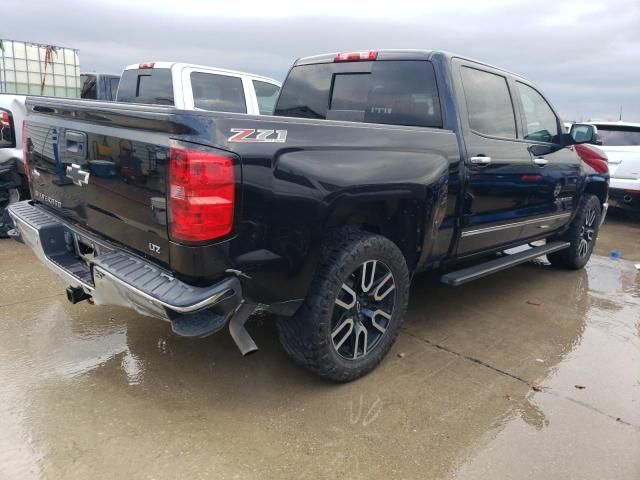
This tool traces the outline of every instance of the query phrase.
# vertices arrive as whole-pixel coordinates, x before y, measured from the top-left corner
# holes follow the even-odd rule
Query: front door
[[[466,255],[515,242],[521,237],[524,222],[530,214],[528,203],[533,163],[526,144],[523,140],[517,126],[512,86],[503,72],[470,62],[456,59],[454,63],[454,78],[460,92],[464,92],[464,104],[460,105],[462,130],[466,149],[467,185],[461,236],[458,245],[458,255]]]
[[[529,209],[532,219],[523,228],[522,237],[527,239],[543,235],[549,231],[557,230],[569,221],[577,198],[578,181],[580,177],[580,159],[572,146],[563,146],[562,131],[560,120],[542,94],[532,86],[520,80],[515,80],[516,95],[522,114],[523,137],[527,144],[535,170],[532,174],[529,201]]]

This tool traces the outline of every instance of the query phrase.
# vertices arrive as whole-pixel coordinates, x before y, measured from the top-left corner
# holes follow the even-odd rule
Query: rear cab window
[[[117,101],[121,102],[164,105],[174,105],[174,99],[172,73],[170,69],[166,68],[150,68],[148,69],[130,69],[124,71],[119,83],[117,93]]]
[[[640,146],[640,126],[636,127],[623,125],[603,125],[595,124],[598,130],[598,134],[603,146]]]
[[[362,122],[384,124],[442,128],[442,116],[433,66],[427,60],[380,60],[372,61],[300,65],[293,68],[285,81],[274,114],[284,116]]]

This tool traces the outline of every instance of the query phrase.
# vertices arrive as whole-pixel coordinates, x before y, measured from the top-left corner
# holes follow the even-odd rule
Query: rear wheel
[[[569,248],[546,255],[552,265],[570,269],[579,269],[584,267],[589,260],[594,248],[599,228],[601,213],[601,208],[599,199],[595,195],[587,194],[582,198],[575,217],[568,230],[561,236],[556,239],[570,242]]]
[[[396,245],[384,237],[354,230],[346,230],[335,234],[325,250],[322,262],[316,274],[310,292],[301,308],[293,317],[280,319],[278,325],[279,335],[284,348],[296,362],[317,375],[335,381],[351,381],[368,373],[382,360],[394,342],[407,307],[409,291],[409,275],[404,257]]]

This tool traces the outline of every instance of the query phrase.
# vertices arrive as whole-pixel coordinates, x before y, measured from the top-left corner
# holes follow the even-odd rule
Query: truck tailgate
[[[94,107],[60,110],[44,106],[43,101],[32,100],[26,126],[29,167],[34,198],[70,221],[163,262],[169,263],[166,203],[166,179],[168,164],[169,140],[167,129],[166,115],[156,115],[155,119],[139,120],[135,127],[119,128],[117,118]],[[120,122],[134,123],[124,118],[120,113]]]

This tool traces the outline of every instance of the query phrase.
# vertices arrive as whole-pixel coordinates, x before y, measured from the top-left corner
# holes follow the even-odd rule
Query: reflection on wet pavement
[[[615,251],[620,252],[623,258],[635,262],[640,262],[640,216],[632,217],[613,210],[607,216],[604,224],[599,233],[595,250],[598,255],[609,256],[611,252]]]
[[[370,375],[348,386],[323,383],[293,365],[280,349],[272,323],[262,318],[250,326],[261,351],[243,359],[226,333],[195,341],[176,337],[165,323],[139,316],[125,309],[68,304],[62,293],[64,285],[53,278],[22,245],[2,242],[0,246],[0,381],[2,385],[0,452],[0,478],[314,478],[579,478],[640,478],[640,275],[631,262],[594,257],[584,272],[558,271],[542,263],[525,265],[459,288],[446,287],[429,275],[415,279],[407,322],[388,358]]]

